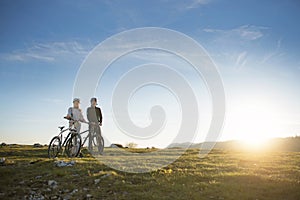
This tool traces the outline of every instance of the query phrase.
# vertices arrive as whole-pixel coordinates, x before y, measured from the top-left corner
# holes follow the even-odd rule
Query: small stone
[[[30,191],[30,195],[31,193],[33,195],[37,193],[34,191]]]
[[[0,164],[3,165],[5,164],[6,158],[4,157],[2,158],[0,158]]]
[[[73,160],[68,163],[71,165],[75,165],[75,161]]]
[[[78,193],[78,189],[74,189],[70,194],[72,195],[76,193],[77,191]]]
[[[23,180],[24,181],[20,181],[19,184],[22,185],[26,182]]]
[[[48,180],[48,185],[52,187],[52,188],[56,188],[57,186],[57,182],[54,180]]]
[[[109,173],[107,174],[106,174],[102,176],[101,177],[101,178],[105,178],[111,176],[113,174]]]
[[[40,176],[36,176],[35,179],[39,179],[43,177],[39,175]]]
[[[75,166],[73,165],[75,165],[75,161],[66,162],[62,160],[56,160],[58,161],[54,161],[55,165],[58,167]]]
[[[100,179],[95,179],[94,182],[96,184],[98,184],[100,181]]]
[[[87,194],[86,197],[87,199],[92,198],[92,195],[91,194]]]

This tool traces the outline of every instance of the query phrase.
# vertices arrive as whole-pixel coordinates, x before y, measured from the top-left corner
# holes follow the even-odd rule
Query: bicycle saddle
[[[63,130],[65,126],[59,126],[58,128],[61,130]]]

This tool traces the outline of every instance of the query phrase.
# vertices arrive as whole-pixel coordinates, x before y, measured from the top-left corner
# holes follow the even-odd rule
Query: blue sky
[[[205,48],[219,68],[224,84],[227,100],[227,114],[222,139],[244,139],[255,132],[269,136],[279,137],[292,136],[300,133],[300,96],[299,92],[300,78],[300,29],[298,19],[300,19],[300,3],[296,0],[281,1],[277,0],[252,1],[198,0],[174,1],[165,0],[157,1],[67,1],[21,1],[1,0],[0,5],[0,84],[1,94],[0,141],[11,143],[31,143],[36,142],[47,143],[56,131],[58,125],[65,123],[62,118],[71,103],[73,86],[78,69],[87,54],[99,43],[112,35],[128,29],[151,26],[169,28],[183,33],[195,39]],[[103,132],[113,132],[108,122]],[[116,137],[112,137],[113,141],[123,143],[128,142]],[[103,100],[104,111],[110,112]],[[96,94],[104,99],[103,94]]]

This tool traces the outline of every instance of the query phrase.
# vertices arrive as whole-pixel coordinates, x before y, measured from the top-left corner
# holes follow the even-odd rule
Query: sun
[[[252,149],[262,149],[267,146],[267,144],[269,140],[269,138],[259,137],[248,137],[250,138],[245,138],[242,140],[241,141],[242,145],[244,145],[244,147]]]
[[[231,129],[232,137],[240,141],[247,147],[255,149],[260,148],[264,148],[267,144],[270,138],[279,137],[283,129],[282,124],[280,120],[281,110],[277,107],[273,105],[268,101],[263,98],[257,96],[254,98],[245,100],[239,103],[234,106],[234,111],[230,118],[231,124]]]
[[[253,110],[249,112],[246,112],[245,116],[241,119],[240,126],[241,126],[240,130],[243,130],[242,134],[240,134],[240,139],[247,147],[256,148],[263,148],[266,144],[269,139],[273,137],[275,137],[276,128],[277,128],[272,118],[272,113],[270,112],[263,112],[259,114],[255,110],[255,113]]]

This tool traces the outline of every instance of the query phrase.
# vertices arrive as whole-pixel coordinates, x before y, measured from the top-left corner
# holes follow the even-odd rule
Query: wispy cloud
[[[267,27],[258,26],[250,25],[242,25],[244,26],[236,27],[238,28],[224,30],[220,29],[208,29],[210,28],[203,29],[203,31],[208,33],[219,34],[220,37],[233,38],[237,38],[245,40],[252,41],[256,40],[264,36],[264,31],[270,29]]]
[[[181,12],[188,12],[192,9],[196,9],[206,5],[212,2],[214,0],[193,0],[177,1],[167,0],[163,0],[163,2],[165,2],[167,6],[167,7],[171,7],[176,13]]]
[[[264,56],[261,62],[261,64],[263,64],[267,62],[273,58],[276,57],[281,56],[284,54],[281,52],[280,51],[282,41],[280,38],[277,42],[275,50],[268,53]]]
[[[63,99],[51,98],[45,98],[41,100],[45,101],[43,102],[55,104],[59,104],[65,101],[61,100]]]
[[[24,62],[33,61],[53,62],[60,59],[64,57],[74,56],[82,56],[87,55],[90,50],[91,50],[92,46],[89,42],[84,43],[80,43],[76,41],[72,41],[70,42],[55,42],[39,43],[35,43],[28,47],[23,49],[18,49],[8,53],[4,53],[0,54],[0,58],[4,60]]]
[[[191,9],[198,8],[199,6],[207,4],[211,2],[211,0],[193,0],[190,2],[191,1],[187,1],[187,3],[185,7],[185,9]]]
[[[240,53],[239,53],[236,59],[236,60],[235,64],[238,69],[241,69],[246,64],[247,60],[246,57],[247,59],[247,53],[248,52],[244,51]]]

